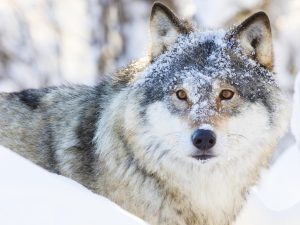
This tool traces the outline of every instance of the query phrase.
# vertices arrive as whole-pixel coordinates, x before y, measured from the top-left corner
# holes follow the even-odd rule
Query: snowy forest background
[[[67,82],[76,83],[93,84],[101,79],[102,74],[108,74],[125,65],[132,60],[139,58],[147,53],[147,44],[149,40],[148,29],[148,20],[151,8],[154,1],[150,0],[0,0],[0,91],[8,91],[62,84]],[[214,28],[228,26],[241,21],[251,14],[259,10],[265,10],[271,18],[273,32],[276,70],[279,75],[280,81],[286,90],[292,91],[294,79],[300,68],[300,42],[298,41],[300,32],[300,1],[296,0],[202,0],[161,0],[172,8],[180,17],[191,19],[202,27]]]
[[[146,55],[149,41],[148,21],[153,1],[149,0],[0,0],[0,91],[16,91],[28,88],[35,88],[72,83],[92,85],[100,81],[104,75],[108,75],[135,59]],[[255,188],[239,224],[245,225],[262,224],[300,224],[300,116],[300,76],[295,86],[296,75],[300,73],[300,0],[161,0],[181,17],[190,19],[201,27],[215,28],[226,27],[238,23],[253,13],[262,10],[267,12],[271,21],[273,36],[275,67],[280,85],[292,100],[294,93],[294,86],[298,88],[294,101],[294,116],[291,124],[299,146],[290,132],[283,138],[273,159],[271,170],[264,176],[260,185]],[[102,220],[109,224],[143,224],[130,219],[126,220],[128,215],[119,216],[118,209],[111,210],[111,203],[97,199],[81,187],[77,190],[77,184],[69,183],[53,174],[49,175],[10,152],[0,147],[0,224],[91,224],[99,224],[98,210],[102,211]],[[49,214],[45,213],[45,209],[51,210]],[[284,213],[274,213],[279,210]],[[81,209],[86,211],[83,215]],[[18,212],[18,217],[13,216]],[[36,218],[36,213],[41,216]],[[86,221],[87,216],[90,220]]]

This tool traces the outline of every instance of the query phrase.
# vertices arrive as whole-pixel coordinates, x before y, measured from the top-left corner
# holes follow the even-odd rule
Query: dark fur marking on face
[[[132,163],[131,165],[126,164],[128,165],[126,166],[134,166],[135,168],[135,173],[141,173],[144,179],[142,183],[144,183],[147,177],[148,178],[154,179],[159,186],[163,186],[163,183],[161,179],[154,173],[150,173],[146,170],[135,156],[130,145],[126,140],[126,138],[124,135],[125,132],[119,131],[117,134],[120,141],[123,145],[123,147],[127,154],[127,157],[132,158],[128,161]]]
[[[129,145],[125,139],[124,134],[120,133],[118,133],[118,137],[121,142],[123,145],[124,149],[126,152],[129,158],[130,158],[131,166],[135,166],[136,170],[141,173],[143,177],[147,177],[149,176],[146,170],[139,165],[140,163],[135,159],[134,154],[131,149]],[[128,164],[127,165],[128,167]]]
[[[139,112],[139,115],[141,119],[144,119],[146,115],[146,111],[147,109],[146,108],[142,108]]]
[[[167,30],[165,29],[163,29],[159,31],[160,36],[165,36],[167,34]]]
[[[162,152],[158,158],[157,160],[160,161],[171,151],[169,150],[166,150],[162,151]]]
[[[167,199],[167,195],[166,192],[163,196],[161,204],[158,211],[159,212],[158,219],[159,224],[161,224],[164,222],[162,221],[166,219],[164,218],[163,217],[163,213],[162,215],[163,209],[163,208],[165,205],[165,203]]]
[[[151,79],[147,80],[149,82],[139,89],[143,89],[144,97],[140,104],[143,106],[153,103],[157,101],[161,101],[165,96],[170,96],[175,86],[181,84],[183,76],[185,72],[184,68],[188,70],[187,68],[190,68],[196,70],[205,74],[210,74],[210,71],[205,71],[205,65],[209,65],[207,60],[217,46],[213,41],[207,41],[207,42],[199,44],[200,45],[196,48],[183,53],[173,60],[166,63],[168,65],[163,72],[159,70],[154,69],[152,72]],[[156,62],[154,62],[153,65],[155,69]]]
[[[140,104],[142,107],[158,101],[161,101],[164,97],[164,93],[162,89],[160,89],[161,88],[157,86],[155,91],[151,88],[146,88],[141,92],[143,92],[143,96],[140,102]]]
[[[261,103],[265,106],[269,113],[274,112],[274,105],[271,100],[272,100],[271,93],[267,85],[266,81],[272,82],[273,78],[271,74],[268,74],[266,69],[260,68],[255,67],[250,70],[243,65],[243,63],[236,59],[234,67],[236,75],[233,77],[224,79],[236,88],[240,96],[245,100],[253,103],[258,102],[256,103]],[[243,76],[246,72],[251,71],[252,75],[247,77]],[[273,88],[277,88],[276,85],[273,85]]]
[[[127,156],[124,162],[125,162],[125,167],[123,172],[123,176],[125,176],[129,169],[134,163],[134,160],[132,156],[131,155],[127,155]]]
[[[191,71],[204,75],[203,81],[199,77],[199,81],[195,75],[195,83],[199,82],[199,102],[204,101],[208,101],[212,92],[211,82],[206,82],[206,78],[218,79],[227,82],[236,88],[240,97],[249,102],[262,104],[270,112],[274,112],[274,106],[272,99],[271,93],[269,89],[270,85],[276,89],[276,84],[274,80],[272,71],[259,64],[251,63],[251,56],[244,56],[237,47],[236,40],[230,39],[223,39],[225,45],[218,45],[213,38],[200,43],[196,43],[195,46],[177,52],[176,42],[172,49],[161,55],[159,60],[150,64],[146,82],[139,87],[139,94],[143,95],[140,102],[142,107],[160,101],[164,101],[171,113],[179,115],[184,112],[173,105],[170,97],[177,86],[180,86],[186,77],[183,73]],[[230,113],[239,114],[239,106],[231,109]],[[259,40],[259,36],[251,43],[254,47]],[[160,66],[155,65],[159,62]],[[165,65],[163,68],[161,65]]]

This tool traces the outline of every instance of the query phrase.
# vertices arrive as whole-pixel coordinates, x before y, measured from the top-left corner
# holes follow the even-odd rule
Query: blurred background
[[[0,0],[0,91],[15,91],[27,88],[36,88],[69,83],[92,84],[99,82],[104,74],[110,74],[131,61],[147,54],[147,44],[149,40],[148,21],[153,0]],[[260,10],[266,11],[271,19],[275,59],[275,71],[277,72],[279,81],[283,88],[291,98],[295,78],[300,69],[300,0],[184,0],[160,0],[174,10],[180,17],[192,20],[201,27],[213,28],[226,27],[238,23],[251,14]],[[287,147],[292,141],[292,137],[288,134],[284,139],[278,152]]]
[[[0,91],[13,91],[28,88],[35,88],[60,84],[68,82],[75,83],[92,84],[100,80],[102,75],[111,73],[133,60],[145,55],[147,51],[147,44],[149,39],[148,30],[148,20],[151,8],[154,1],[150,0],[0,0]],[[275,63],[280,82],[287,91],[292,92],[294,79],[300,68],[300,0],[184,0],[162,0],[162,2],[169,6],[181,17],[192,20],[201,27],[215,28],[227,26],[237,23],[256,11],[263,10],[267,12],[271,18],[274,39]]]

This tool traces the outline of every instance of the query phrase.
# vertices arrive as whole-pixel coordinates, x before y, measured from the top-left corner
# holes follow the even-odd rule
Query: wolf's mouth
[[[199,155],[192,155],[193,158],[199,160],[208,160],[215,157],[215,155],[209,154],[203,154]]]

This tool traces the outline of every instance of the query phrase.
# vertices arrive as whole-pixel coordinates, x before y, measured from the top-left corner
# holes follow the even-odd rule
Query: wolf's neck
[[[268,146],[268,149],[257,149],[257,152],[265,152],[265,154],[261,155],[252,156],[248,158],[249,162],[246,163],[242,160],[236,162],[216,165],[213,169],[206,170],[206,168],[201,169],[187,168],[177,165],[177,170],[172,170],[176,167],[165,173],[165,177],[168,177],[167,181],[172,181],[168,183],[169,188],[175,187],[183,197],[187,201],[183,201],[186,205],[182,207],[189,207],[191,212],[200,216],[196,218],[201,222],[194,224],[217,225],[225,225],[232,224],[246,200],[250,188],[258,181],[260,172],[268,163],[272,152],[272,147]]]
[[[118,155],[105,156],[107,163],[104,162],[106,171],[101,179],[105,181],[101,193],[119,204],[124,208],[129,211],[144,219],[152,224],[163,224],[218,225],[228,225],[232,223],[243,205],[249,188],[256,182],[260,166],[257,165],[255,171],[246,172],[246,168],[242,171],[237,172],[234,167],[228,167],[226,172],[216,170],[211,174],[196,173],[196,171],[186,171],[185,177],[180,177],[176,171],[158,174],[158,173],[148,171],[143,165],[132,156],[124,142],[120,142],[118,148]],[[184,168],[177,168],[184,172]],[[162,221],[169,221],[167,224]],[[241,168],[241,165],[236,166]]]

